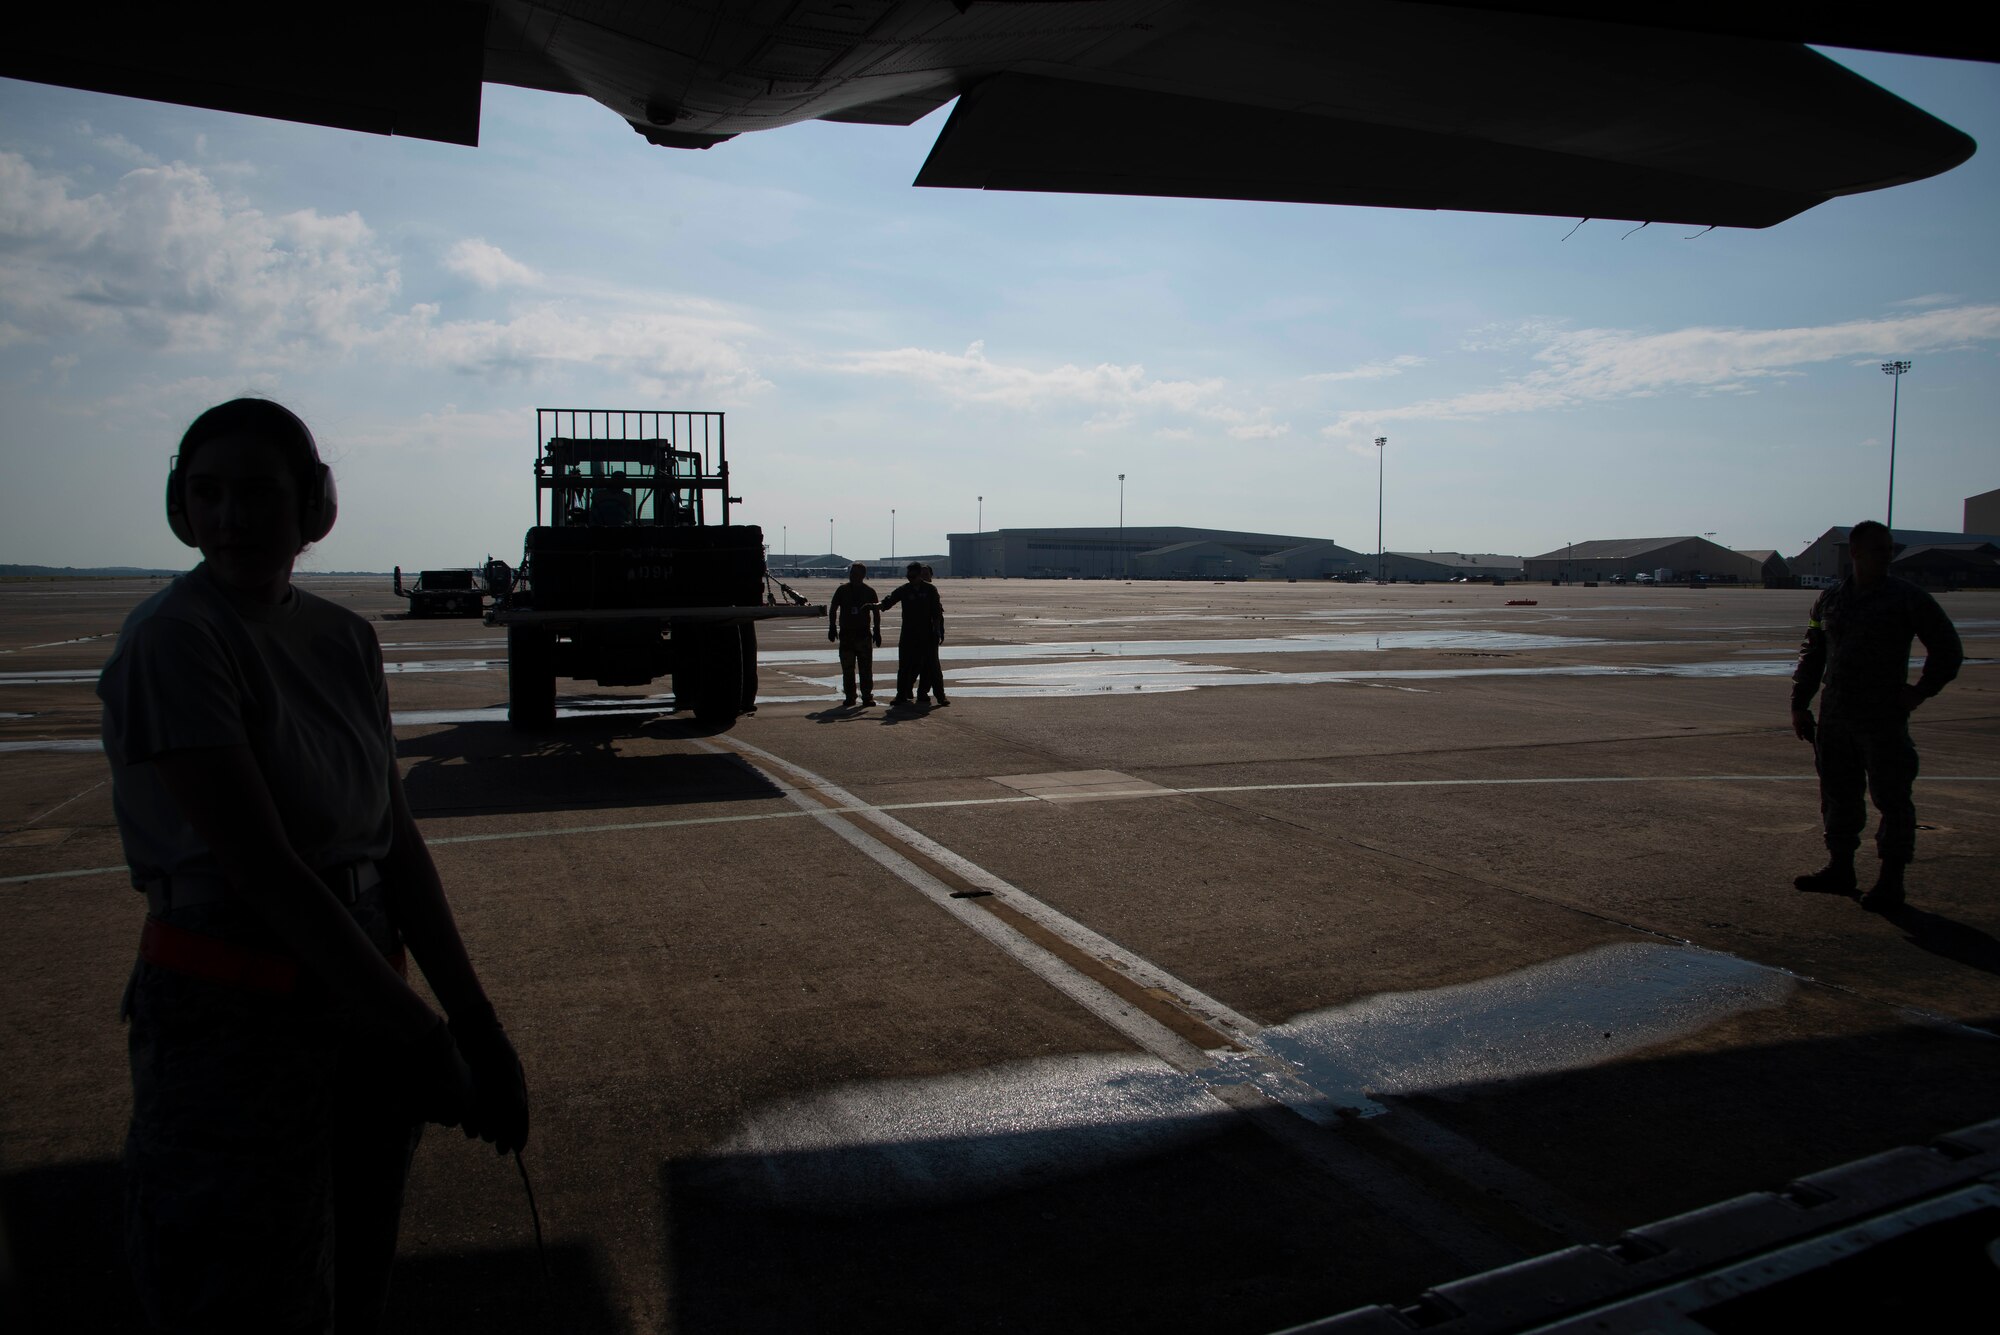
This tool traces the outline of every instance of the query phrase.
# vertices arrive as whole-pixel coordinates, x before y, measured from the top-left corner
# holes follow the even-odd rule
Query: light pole
[[[829,527],[829,554],[833,554],[834,550],[834,519],[830,516],[828,521]]]
[[[1122,473],[1117,475],[1119,484],[1119,524],[1118,528],[1120,567],[1120,577],[1123,578],[1127,569],[1122,539],[1123,521],[1123,494],[1126,475]]]
[[[781,524],[781,547],[786,555],[789,555],[788,546],[788,531],[785,525]]]
[[[976,531],[983,534],[983,494],[976,497],[978,503]]]
[[[1906,359],[1881,363],[1881,370],[1892,377],[1895,387],[1892,393],[1892,427],[1886,525],[1893,530],[1893,501],[1897,419],[1899,407],[1900,377],[1910,370],[1912,363]]]
[[[1378,584],[1385,583],[1384,574],[1384,557],[1382,533],[1383,498],[1383,477],[1385,466],[1387,437],[1376,437],[1373,442],[1378,449]]]
[[[890,556],[892,563],[896,555],[895,544],[896,522],[896,509],[892,506],[891,513],[891,537]]]

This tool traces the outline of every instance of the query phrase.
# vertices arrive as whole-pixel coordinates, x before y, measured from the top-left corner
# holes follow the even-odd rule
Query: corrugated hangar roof
[[[1619,560],[1635,558],[1656,550],[1687,542],[1703,540],[1693,535],[1668,537],[1593,540],[1566,545],[1527,559],[1538,560],[1587,559],[1594,560]]]

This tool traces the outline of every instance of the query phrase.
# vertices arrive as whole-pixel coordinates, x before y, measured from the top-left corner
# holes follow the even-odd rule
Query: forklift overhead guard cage
[[[562,527],[600,523],[676,526],[708,523],[706,492],[720,493],[722,525],[729,524],[729,506],[741,499],[730,496],[722,411],[547,409],[537,409],[535,524]],[[544,516],[544,494],[549,498],[547,520]],[[627,494],[622,500],[610,494],[619,491]]]

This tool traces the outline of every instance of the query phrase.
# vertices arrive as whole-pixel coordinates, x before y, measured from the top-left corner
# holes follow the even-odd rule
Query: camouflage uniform
[[[870,614],[878,598],[870,585],[849,581],[836,590],[829,601],[830,630],[836,635],[845,699],[851,704],[856,696],[858,678],[860,695],[872,698],[874,682],[872,660],[873,640],[879,632],[879,624],[871,628]]]
[[[1934,598],[1906,580],[1889,576],[1865,590],[1851,578],[1822,593],[1815,601],[1793,681],[1792,709],[1805,711],[1825,683],[1815,743],[1825,844],[1836,858],[1852,857],[1866,823],[1866,798],[1871,796],[1882,817],[1875,841],[1883,863],[1904,865],[1913,859],[1916,822],[1911,793],[1919,761],[1909,734],[1905,695],[1912,638],[1922,641],[1928,653],[1916,689],[1925,698],[1937,694],[1958,672],[1964,653],[1954,626]]]
[[[901,602],[903,606],[898,642],[897,699],[909,700],[914,690],[936,691],[943,700],[939,645],[944,630],[941,597],[933,586],[919,581],[910,581],[898,587],[880,605],[884,613]]]

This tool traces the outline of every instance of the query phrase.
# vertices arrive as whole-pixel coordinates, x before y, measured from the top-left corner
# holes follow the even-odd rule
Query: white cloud
[[[480,238],[467,238],[456,243],[444,257],[445,266],[452,272],[468,279],[484,289],[495,290],[504,286],[533,286],[540,281],[540,274],[530,267],[510,257],[500,248]]]
[[[991,404],[1030,411],[1058,404],[1075,404],[1194,411],[1221,388],[1221,380],[1173,381],[1148,378],[1143,366],[1102,363],[1090,368],[1069,364],[1042,370],[989,360],[982,341],[976,341],[960,354],[912,348],[855,353],[832,362],[832,369],[854,374],[900,378],[927,385],[961,404]]]
[[[1302,377],[1305,382],[1316,383],[1378,379],[1396,376],[1407,370],[1426,364],[1427,357],[1405,354],[1384,360],[1364,364],[1348,370],[1318,373]]]
[[[39,170],[18,154],[0,153],[0,322],[18,338],[40,340],[69,335],[119,333],[146,347],[180,353],[230,351],[241,362],[283,363],[313,349],[350,347],[387,311],[401,284],[398,268],[357,214],[330,216],[307,210],[274,216],[222,195],[203,171],[180,163],[132,170],[100,193],[76,193],[67,177]]]
[[[832,370],[850,374],[902,378],[934,390],[956,405],[996,406],[1027,412],[1067,409],[1086,410],[1080,429],[1095,433],[1116,432],[1144,423],[1160,439],[1187,439],[1219,427],[1228,437],[1241,441],[1270,441],[1290,434],[1290,422],[1275,420],[1269,406],[1246,407],[1230,400],[1232,386],[1224,379],[1170,380],[1149,377],[1143,366],[1106,363],[1085,367],[1067,363],[1051,368],[1034,368],[995,361],[987,355],[983,341],[976,341],[958,354],[915,348],[861,352],[832,360]]]
[[[1540,368],[1493,387],[1416,403],[1344,412],[1321,433],[1332,437],[1393,420],[1462,420],[1690,390],[1744,392],[1749,382],[1802,373],[1800,367],[1864,356],[1871,359],[2000,339],[2000,305],[1976,305],[1821,326],[1766,330],[1698,327],[1658,334],[1599,329],[1569,331],[1543,328],[1535,358]]]
[[[1962,295],[1953,293],[1932,293],[1905,299],[1891,303],[1892,306],[1903,308],[1917,308],[1947,305],[1963,300]]]
[[[469,374],[520,376],[587,366],[625,377],[641,392],[741,394],[766,387],[744,348],[758,330],[720,307],[667,294],[599,291],[519,309],[498,320],[451,320],[433,303],[400,304],[400,263],[357,212],[329,216],[310,209],[273,215],[221,191],[203,169],[180,163],[130,171],[104,192],[91,193],[15,154],[0,152],[0,346],[81,335],[125,340],[156,352],[214,354],[241,369],[315,365],[332,355],[363,354]],[[481,239],[456,245],[446,263],[483,286],[536,281],[535,271]]]
[[[505,320],[441,321],[435,306],[419,306],[384,330],[377,343],[381,350],[420,364],[466,374],[518,377],[587,366],[627,376],[648,396],[696,391],[732,397],[768,388],[769,382],[752,367],[743,345],[758,332],[753,324],[706,309],[674,310],[670,298],[649,299],[647,311],[605,311],[549,302],[518,311]]]
[[[150,166],[160,164],[157,157],[121,134],[97,132],[88,121],[78,123],[78,133],[97,148],[111,156],[136,164]]]

